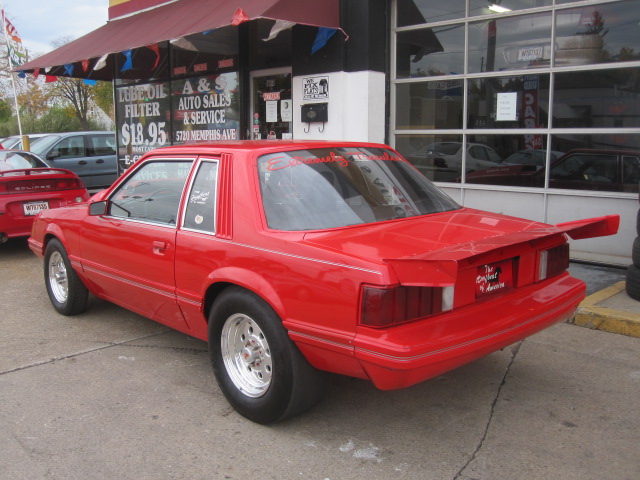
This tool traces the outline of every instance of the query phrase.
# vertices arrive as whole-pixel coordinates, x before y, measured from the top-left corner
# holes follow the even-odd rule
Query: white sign
[[[275,101],[267,101],[266,104],[266,122],[277,122],[278,120],[278,101],[274,100]]]
[[[311,77],[303,78],[303,100],[329,99],[329,76],[319,76],[317,77]]]
[[[513,121],[517,120],[517,102],[518,96],[517,92],[510,92],[506,93],[497,93],[497,104],[496,121]]]
[[[291,122],[293,121],[292,116],[293,111],[292,106],[292,100],[281,100],[280,105],[280,110],[281,118],[283,122]]]

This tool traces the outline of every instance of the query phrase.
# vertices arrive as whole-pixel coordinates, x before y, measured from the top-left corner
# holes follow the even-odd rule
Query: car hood
[[[305,234],[304,242],[351,256],[372,261],[383,261],[391,265],[406,285],[412,283],[411,278],[417,273],[421,279],[419,284],[424,284],[425,272],[430,271],[434,285],[449,285],[455,282],[459,261],[471,261],[475,257],[503,248],[527,243],[534,244],[554,235],[568,234],[575,239],[609,235],[617,232],[619,219],[617,215],[553,225],[476,210],[465,208],[460,210],[377,224],[372,224],[324,232],[312,232]],[[419,262],[420,268],[415,268]]]

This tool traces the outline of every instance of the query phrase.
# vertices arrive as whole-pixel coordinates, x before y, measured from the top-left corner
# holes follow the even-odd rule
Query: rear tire
[[[632,260],[633,264],[635,267],[640,268],[640,237],[636,237],[634,240],[632,248]]]
[[[324,374],[311,366],[290,339],[278,316],[267,303],[254,294],[238,287],[230,287],[221,294],[212,307],[209,317],[209,348],[212,365],[218,383],[227,400],[238,413],[255,422],[262,424],[270,424],[310,409],[320,400],[324,391]]]
[[[88,298],[88,290],[77,275],[72,266],[65,248],[58,239],[53,239],[48,242],[45,250],[44,263],[44,275],[46,287],[50,300],[56,311],[63,315],[69,316],[81,313],[86,309]]]
[[[627,270],[626,281],[625,285],[627,294],[632,298],[640,301],[640,268],[630,265]]]

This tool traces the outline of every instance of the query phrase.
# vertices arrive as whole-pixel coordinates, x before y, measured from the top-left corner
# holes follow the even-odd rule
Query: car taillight
[[[56,186],[58,190],[63,190],[80,189],[84,187],[84,186],[80,179],[74,178],[65,178],[61,179],[56,179]]]
[[[445,311],[451,310],[453,306],[453,287],[410,287],[404,286],[386,287],[363,286],[360,324],[372,327],[386,327],[436,314]]]
[[[547,250],[540,251],[539,259],[538,280],[543,280],[556,275],[568,269],[569,265],[569,244],[566,243]]]

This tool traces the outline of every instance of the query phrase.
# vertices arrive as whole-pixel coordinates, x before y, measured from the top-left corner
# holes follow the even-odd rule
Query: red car
[[[43,210],[87,201],[89,197],[86,187],[76,174],[68,170],[55,168],[51,168],[39,158],[29,152],[14,150],[0,150],[0,244],[12,237],[29,236],[35,215]]]
[[[570,260],[567,236],[583,238],[616,233],[619,220],[618,215],[552,226],[458,206],[395,151],[381,144],[289,141],[245,142],[167,147],[146,154],[108,189],[95,195],[88,204],[41,212],[34,225],[29,247],[44,260],[46,284],[54,309],[68,316],[84,311],[89,292],[209,343],[212,365],[222,392],[239,413],[258,423],[270,423],[310,408],[321,396],[325,371],[371,380],[379,389],[397,389],[418,383],[469,362],[572,316],[585,293],[585,285],[566,272]]]

